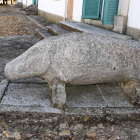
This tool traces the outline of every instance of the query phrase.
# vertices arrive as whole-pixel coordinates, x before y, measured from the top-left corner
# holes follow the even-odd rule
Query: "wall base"
[[[140,41],[140,29],[127,26],[126,30],[126,34],[132,36],[133,38],[134,39],[138,41]]]
[[[38,9],[38,15],[45,18],[50,21],[56,23],[60,23],[60,21],[63,21],[63,17],[53,14],[43,11]]]
[[[112,32],[113,28],[113,25],[102,25],[102,21],[101,20],[97,20],[85,19],[85,23],[89,24],[103,28],[108,29],[106,30],[111,30]]]

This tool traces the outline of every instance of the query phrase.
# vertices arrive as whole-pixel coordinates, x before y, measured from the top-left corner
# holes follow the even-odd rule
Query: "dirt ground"
[[[35,29],[40,27],[37,26],[37,25],[27,19],[22,13],[21,9],[17,8],[15,8],[12,6],[4,5],[0,5],[0,37],[12,36],[23,35],[34,35],[35,33]]]

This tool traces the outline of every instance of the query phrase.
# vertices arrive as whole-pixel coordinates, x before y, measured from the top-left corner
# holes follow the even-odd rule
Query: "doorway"
[[[38,6],[38,0],[32,0],[32,4]]]
[[[118,11],[118,8],[119,0],[83,0],[83,9],[82,18],[85,19],[91,19],[102,20],[102,23],[104,25],[113,25],[114,19],[114,15],[117,15]],[[103,9],[103,13],[102,11]],[[102,15],[102,19],[101,18]]]

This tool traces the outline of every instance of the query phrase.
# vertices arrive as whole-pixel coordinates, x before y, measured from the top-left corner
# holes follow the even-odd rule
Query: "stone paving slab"
[[[107,106],[107,104],[104,100],[97,87],[95,86],[97,85],[90,85],[86,86],[74,86],[68,87],[66,88],[67,98],[66,105],[67,103],[68,107],[85,107],[83,108],[90,107],[103,107]]]
[[[9,80],[8,82],[5,78],[5,80],[2,80],[0,83],[0,103],[4,95],[6,89],[9,83]]]
[[[130,36],[121,34],[111,31],[101,28],[91,25],[87,24],[83,22],[76,22],[64,21],[59,22],[61,23],[61,26],[69,30],[83,32],[87,33],[91,33],[99,35],[99,34],[102,35],[107,35],[107,36],[123,39],[130,40],[133,38]]]
[[[72,33],[70,31],[65,29],[58,25],[54,24],[50,26],[47,26],[48,31],[55,35],[60,35],[68,33]]]
[[[119,84],[120,83],[116,83],[112,84],[98,84],[97,86],[103,96],[105,101],[106,101],[108,107],[132,107],[132,105],[128,103],[128,102],[123,95],[123,93],[122,89]]]
[[[1,103],[2,104],[15,105],[15,106],[19,105],[28,106],[49,106],[50,108],[50,100],[51,94],[48,89],[46,84],[36,84],[26,83],[22,84],[16,83],[10,83],[5,94]]]
[[[54,36],[53,35],[53,33],[52,35],[49,31],[48,33],[48,30],[44,29],[36,29],[36,34],[42,39],[50,37]]]

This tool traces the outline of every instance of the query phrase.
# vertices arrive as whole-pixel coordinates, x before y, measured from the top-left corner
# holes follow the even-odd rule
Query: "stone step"
[[[42,39],[50,37],[54,36],[53,35],[45,29],[37,29],[35,30],[37,35]]]
[[[67,33],[72,33],[70,31],[65,29],[58,25],[54,24],[50,26],[47,26],[48,31],[57,36],[58,35],[66,34]]]
[[[44,18],[37,15],[29,15],[31,16],[26,16],[27,18],[36,24],[43,29],[46,29],[46,26],[51,26],[52,24],[53,23]]]
[[[90,33],[98,35],[102,35],[112,37],[121,39],[130,40],[132,39],[132,37],[127,35],[121,34],[108,30],[102,28],[87,24],[83,22],[74,22],[66,21],[62,21],[60,22],[62,27],[73,32],[89,33]]]

